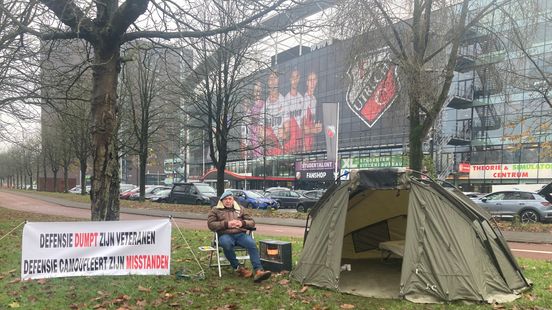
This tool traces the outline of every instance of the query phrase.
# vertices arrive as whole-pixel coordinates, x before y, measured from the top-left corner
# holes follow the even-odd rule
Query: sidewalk
[[[160,217],[167,217],[171,216],[175,218],[207,220],[207,214],[201,214],[186,212],[180,212],[151,209],[138,209],[121,207],[121,213],[141,215]],[[503,235],[508,242],[530,243],[548,244],[552,244],[552,233],[520,232],[506,231],[502,231]],[[38,194],[17,192],[17,194],[31,198],[57,204],[67,207],[90,209],[90,204],[74,202],[68,200],[43,196]],[[305,227],[305,220],[295,219],[269,218],[255,217],[255,221],[260,224],[277,225],[282,226],[301,227]]]

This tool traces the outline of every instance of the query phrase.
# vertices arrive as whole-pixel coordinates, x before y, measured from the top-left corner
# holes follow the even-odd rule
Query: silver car
[[[523,191],[497,191],[472,200],[488,211],[494,216],[500,218],[512,218],[518,214],[522,223],[529,223],[550,221],[552,218],[552,204],[549,202],[542,196],[536,193]]]

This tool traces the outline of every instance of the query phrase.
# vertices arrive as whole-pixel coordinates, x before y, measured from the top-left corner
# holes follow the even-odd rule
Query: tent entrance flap
[[[357,259],[359,260],[346,259],[342,260],[343,264],[350,264],[350,271],[345,270],[340,272],[339,291],[346,293],[368,297],[398,299],[399,297],[402,259],[391,258],[384,261],[380,258],[375,259]]]

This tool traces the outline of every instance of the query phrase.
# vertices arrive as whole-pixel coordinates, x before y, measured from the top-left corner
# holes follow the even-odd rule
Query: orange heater
[[[282,241],[272,240],[260,240],[259,243],[260,255],[262,264],[264,269],[276,272],[279,272],[284,270],[291,271],[292,266],[291,243]]]

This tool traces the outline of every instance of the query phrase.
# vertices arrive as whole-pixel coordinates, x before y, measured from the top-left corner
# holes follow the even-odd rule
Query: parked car
[[[150,200],[153,202],[157,202],[161,203],[165,202],[169,202],[169,199],[168,201],[171,191],[170,187],[169,189],[166,189],[158,191],[150,197]]]
[[[547,185],[543,186],[537,193],[544,197],[546,200],[552,203],[552,182]]]
[[[308,198],[313,199],[317,199],[317,200],[321,198],[325,192],[325,190],[309,190],[311,191],[306,191],[302,193],[302,195]]]
[[[281,191],[288,191],[292,190],[286,187],[269,187],[264,190],[266,197],[266,193],[269,193]]]
[[[204,204],[211,205],[213,201],[215,201],[217,197],[215,189],[209,185],[205,183],[174,183],[168,201],[172,203],[193,204]]]
[[[259,195],[264,197],[265,195],[265,191],[261,190],[248,190],[255,193]]]
[[[120,186],[120,193],[124,192],[128,190],[136,188],[136,185],[130,184],[121,183]]]
[[[522,223],[530,223],[542,221],[542,222],[552,220],[552,204],[542,196],[534,192],[518,191],[497,191],[472,200],[495,216],[501,218],[512,218],[518,214]]]
[[[169,189],[171,189],[171,187],[158,185],[151,185],[145,187],[144,196],[145,199],[150,199],[152,195],[153,195],[159,191]],[[129,200],[139,200],[140,196],[139,189],[138,191],[134,193],[129,196]]]
[[[317,199],[311,199],[301,195],[295,191],[289,190],[285,190],[283,191],[279,191],[267,193],[265,197],[272,198],[278,202],[279,208],[293,208],[300,212],[308,212],[308,210],[312,208],[317,201]]]
[[[483,196],[484,194],[477,192],[462,192],[464,195],[473,200],[473,199],[478,198]]]
[[[128,200],[131,195],[137,192],[139,192],[139,187],[135,187],[135,188],[122,192],[120,194],[119,198],[121,199]]]
[[[77,194],[81,194],[81,186],[79,185],[80,186],[76,186],[68,190],[69,193]]]
[[[247,208],[258,209],[270,209],[268,208],[278,209],[278,202],[273,199],[266,197],[252,191],[247,190],[229,189],[233,194],[237,202],[242,206]]]

